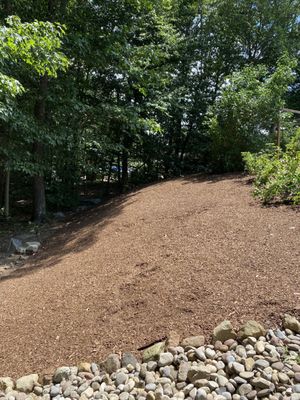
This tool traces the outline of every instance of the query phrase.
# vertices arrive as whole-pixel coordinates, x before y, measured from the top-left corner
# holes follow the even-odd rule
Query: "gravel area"
[[[43,252],[0,282],[0,375],[16,377],[33,372],[48,372],[60,365],[77,365],[82,359],[90,362],[104,359],[110,352],[132,351],[137,355],[137,349],[166,336],[170,330],[176,330],[182,337],[205,334],[207,339],[215,326],[226,317],[236,328],[249,319],[261,321],[267,328],[276,326],[285,312],[299,315],[300,293],[300,236],[299,209],[285,206],[265,208],[251,197],[247,178],[234,175],[206,177],[189,177],[156,184],[121,197],[86,213],[79,219],[71,221],[69,225],[45,243]]]
[[[91,399],[108,400],[262,400],[300,400],[300,322],[291,315],[285,315],[282,329],[270,330],[266,331],[264,326],[256,321],[248,321],[236,333],[228,319],[224,321],[213,330],[213,344],[204,345],[204,336],[189,337],[181,340],[179,334],[173,331],[169,333],[167,341],[156,343],[144,351],[142,362],[138,361],[132,353],[110,354],[103,363],[80,362],[77,366],[65,366],[57,368],[53,375],[44,375],[32,374],[18,378],[16,381],[8,377],[0,378],[0,400],[87,400]]]

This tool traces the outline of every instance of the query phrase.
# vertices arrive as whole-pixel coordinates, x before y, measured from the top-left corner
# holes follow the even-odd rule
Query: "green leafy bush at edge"
[[[269,148],[263,152],[257,154],[253,154],[248,152],[243,153],[243,159],[245,163],[246,169],[251,175],[254,175],[254,184],[255,188],[254,195],[261,199],[265,203],[269,203],[273,201],[285,201],[300,205],[300,129],[298,129],[295,134],[287,145],[285,151],[274,146],[269,146]]]

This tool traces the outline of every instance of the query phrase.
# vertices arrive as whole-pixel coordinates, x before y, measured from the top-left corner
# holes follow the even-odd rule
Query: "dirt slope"
[[[30,372],[52,371],[55,366],[74,364],[80,360],[97,361],[112,351],[133,350],[165,335],[173,328],[184,336],[203,332],[209,334],[213,326],[227,317],[236,325],[252,317],[271,325],[277,322],[279,314],[289,310],[296,310],[300,302],[300,215],[298,211],[284,206],[276,208],[264,208],[251,198],[246,179],[234,175],[204,179],[194,177],[161,183],[115,200],[110,204],[97,208],[80,220],[72,222],[62,234],[46,244],[46,250],[34,263],[8,279],[0,280],[0,375],[18,376]]]

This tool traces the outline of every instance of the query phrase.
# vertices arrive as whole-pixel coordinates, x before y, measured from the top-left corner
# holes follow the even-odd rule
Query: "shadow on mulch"
[[[69,220],[57,233],[52,235],[47,241],[47,243],[43,243],[43,251],[29,259],[25,265],[15,269],[10,273],[6,275],[0,276],[0,282],[5,280],[16,279],[35,272],[39,270],[53,267],[66,255],[70,253],[80,253],[93,245],[99,232],[115,218],[120,215],[125,204],[130,204],[134,202],[135,192],[116,197],[97,207],[90,210],[84,211]]]
[[[167,182],[180,179],[184,185],[192,183],[198,183],[205,182],[209,184],[214,184],[226,180],[231,180],[238,185],[245,186],[250,186],[254,179],[242,173],[226,173],[224,174],[195,174],[178,178],[177,177],[140,186],[134,189],[129,193],[117,196],[96,207],[91,210],[84,211],[71,218],[69,221],[54,234],[50,236],[46,243],[43,244],[43,251],[29,259],[26,263],[20,267],[13,270],[7,275],[0,276],[0,282],[7,280],[19,278],[35,272],[39,270],[53,267],[66,255],[70,253],[79,253],[89,248],[95,243],[97,234],[115,218],[120,215],[125,204],[129,204],[135,202],[134,197],[137,193],[145,188],[149,187],[159,186]],[[261,205],[262,208],[287,207],[287,205],[282,203],[276,203],[269,205],[264,205],[257,201],[254,205]],[[288,205],[288,208],[300,212],[300,207]]]

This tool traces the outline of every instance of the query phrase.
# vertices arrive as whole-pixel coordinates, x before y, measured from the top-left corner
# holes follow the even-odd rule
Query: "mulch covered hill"
[[[287,311],[298,312],[300,301],[300,210],[285,206],[265,208],[252,199],[246,178],[235,176],[216,176],[207,178],[189,177],[157,184],[119,198],[84,215],[81,219],[73,221],[58,235],[45,244],[46,250],[25,267],[0,281],[0,375],[20,376],[27,373],[52,371],[59,365],[72,365],[81,360],[98,361],[109,353],[124,350],[133,351],[166,335],[172,329],[186,336],[202,333],[209,335],[213,327],[227,317],[237,326],[248,319],[257,319],[269,327],[277,323],[280,315]]]

